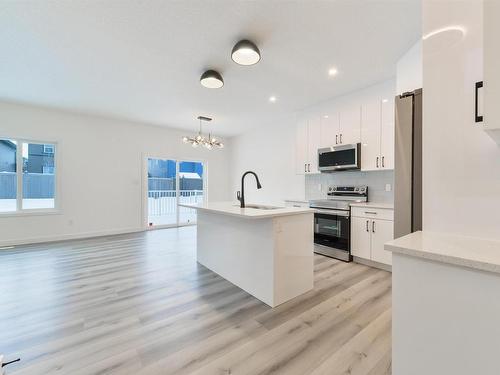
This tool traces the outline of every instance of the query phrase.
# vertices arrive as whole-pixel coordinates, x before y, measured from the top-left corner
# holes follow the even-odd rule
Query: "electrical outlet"
[[[385,186],[385,190],[386,192],[390,192],[392,189],[392,188],[391,184],[386,184]]]

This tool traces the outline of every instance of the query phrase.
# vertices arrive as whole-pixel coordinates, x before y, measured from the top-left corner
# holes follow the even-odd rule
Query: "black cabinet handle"
[[[379,168],[379,157],[377,157],[376,160],[376,167]]]
[[[340,144],[342,144],[342,134],[340,134]]]
[[[338,133],[336,136],[336,144],[338,144]]]
[[[369,220],[367,220],[366,223],[366,232],[369,232]]]
[[[375,221],[372,221],[372,232],[375,233]]]
[[[475,83],[475,121],[476,123],[483,122],[483,116],[481,115],[479,115],[479,89],[483,87],[483,81],[480,81]]]
[[[385,157],[383,155],[381,159],[382,163],[382,167],[385,168],[385,165],[384,161]]]

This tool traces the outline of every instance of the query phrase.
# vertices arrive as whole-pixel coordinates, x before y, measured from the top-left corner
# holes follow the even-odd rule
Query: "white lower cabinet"
[[[358,257],[367,259],[371,259],[371,240],[370,223],[370,219],[358,217],[351,217],[351,251],[352,255]]]
[[[393,240],[393,221],[383,220],[372,220],[371,250],[371,260],[381,263],[392,265],[392,253],[384,249],[384,244],[389,241]]]
[[[387,217],[386,209],[369,209],[367,216],[351,217],[351,252],[353,256],[389,265],[392,265],[392,254],[384,249],[384,244],[393,239],[393,221],[384,219],[374,218],[374,216]]]

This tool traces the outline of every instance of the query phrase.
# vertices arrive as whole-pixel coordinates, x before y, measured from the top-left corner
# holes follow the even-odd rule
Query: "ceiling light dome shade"
[[[247,66],[249,65],[253,65],[259,62],[261,58],[260,52],[257,46],[252,42],[248,40],[241,40],[233,47],[231,55],[232,60],[238,64]]]
[[[201,85],[207,88],[221,88],[224,84],[223,78],[222,77],[220,73],[214,70],[207,70],[201,75],[200,80]]]

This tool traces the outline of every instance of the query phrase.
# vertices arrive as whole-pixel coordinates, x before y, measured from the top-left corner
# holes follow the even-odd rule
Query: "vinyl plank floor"
[[[0,294],[2,298],[0,309],[0,352],[8,358],[21,357],[21,362],[10,366],[7,375],[67,374],[89,375],[104,374],[179,375],[252,374],[320,375],[324,374],[391,375],[391,273],[353,263],[346,263],[316,254],[314,261],[315,286],[313,290],[273,309],[248,294],[196,262],[196,231],[194,226],[147,232],[71,241],[22,246],[0,251]]]

